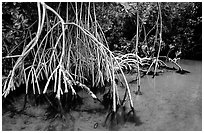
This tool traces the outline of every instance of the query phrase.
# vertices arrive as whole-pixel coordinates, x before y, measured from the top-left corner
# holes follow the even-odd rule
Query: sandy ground
[[[174,72],[166,72],[159,76],[153,79],[151,76],[145,76],[141,81],[141,88],[144,95],[133,95],[134,105],[136,112],[136,114],[139,118],[142,124],[136,126],[135,123],[126,122],[125,124],[119,126],[114,130],[130,131],[134,130],[141,131],[171,131],[202,130],[202,83],[201,66],[201,62],[195,61],[192,62],[186,61],[181,62],[183,67],[192,72],[185,75],[181,75]],[[2,130],[6,131],[11,130],[20,131],[27,130],[31,131],[44,130],[74,130],[93,131],[97,130],[100,131],[109,130],[108,128],[103,126],[107,114],[104,110],[102,105],[94,101],[86,95],[83,95],[84,99],[83,98],[84,104],[77,109],[79,110],[72,111],[66,115],[67,120],[65,121],[58,118],[54,119],[46,119],[45,115],[46,115],[45,106],[39,106],[27,105],[26,109],[24,114],[17,114],[10,111],[3,111],[2,120]],[[15,107],[22,107],[23,98],[16,100],[15,103]],[[132,81],[135,77],[135,75],[126,74],[128,82]],[[134,93],[136,85],[133,81],[130,85],[132,93]]]

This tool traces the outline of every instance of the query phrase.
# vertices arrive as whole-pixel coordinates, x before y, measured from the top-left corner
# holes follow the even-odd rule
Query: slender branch
[[[159,47],[156,60],[155,65],[154,75],[156,75],[156,71],[158,64],[158,60],[161,48],[162,38],[162,17],[160,4],[159,2],[158,5],[159,14],[160,22],[160,29],[159,36],[160,38]]]

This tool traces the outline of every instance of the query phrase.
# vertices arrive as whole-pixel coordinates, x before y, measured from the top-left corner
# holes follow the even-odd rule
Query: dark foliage
[[[139,44],[143,45],[147,43],[149,46],[153,42],[155,33],[155,29],[150,32],[145,41],[145,35],[149,31],[154,27],[157,17],[158,10],[156,3],[128,3],[124,4],[118,3],[105,3],[101,2],[95,4],[97,16],[97,19],[101,26],[105,34],[107,40],[109,44],[109,48],[112,50],[119,50],[125,52],[131,52],[134,47],[134,37],[136,33],[136,12],[139,11],[141,27],[140,25],[140,39]],[[168,52],[168,45],[174,45],[181,48],[182,54],[182,58],[197,59],[201,59],[202,49],[201,50],[202,44],[202,3],[196,2],[190,2],[186,3],[162,3],[161,8],[162,8],[163,26],[163,39],[165,47],[161,50],[163,54]],[[26,2],[3,2],[2,5],[2,53],[3,57],[8,55],[21,54],[21,51],[30,40],[28,37],[31,34],[36,32],[37,28],[37,23],[36,23],[38,15],[37,12],[37,7],[36,3]],[[67,3],[61,3],[59,7],[59,3],[46,3],[50,6],[57,10],[58,8],[61,9],[61,13],[62,17],[66,12],[65,8]],[[5,68],[4,65],[11,64],[16,60],[14,59],[3,59],[3,68]],[[74,8],[74,3],[69,3],[70,8],[68,9]],[[83,6],[87,7],[89,3],[84,3]],[[7,74],[9,72],[3,71],[3,74]],[[50,17],[50,21],[53,19]],[[77,4],[80,6],[80,3]]]

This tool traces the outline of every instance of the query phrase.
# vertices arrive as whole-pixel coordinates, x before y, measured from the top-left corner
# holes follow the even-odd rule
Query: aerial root
[[[139,90],[138,90],[134,93],[137,95],[142,95],[142,92]]]
[[[134,93],[137,95],[142,95],[142,93],[140,89],[140,86],[138,86],[138,88],[136,92]]]
[[[53,122],[56,118],[59,118],[63,120],[65,123],[66,121],[66,115],[64,110],[62,106],[61,100],[59,98],[55,98],[57,99],[56,104],[55,101],[51,101],[46,94],[44,95],[47,101],[50,106],[48,107],[46,115],[48,120],[50,118],[51,118]]]
[[[24,103],[22,108],[19,112],[19,113],[24,111],[26,107],[27,99],[28,95],[26,94],[25,93],[24,99]]]
[[[121,105],[117,105],[117,108],[115,112],[112,110],[109,112],[105,120],[104,125],[105,126],[106,126],[111,129],[113,129],[119,125],[121,125],[125,123],[126,122],[130,122],[135,123],[136,126],[142,124],[142,123],[139,118],[139,117],[136,116],[136,112],[134,108],[135,107],[131,107],[131,109],[127,114],[126,109],[126,107]]]
[[[188,70],[180,69],[176,71],[177,73],[182,74],[190,73]]]
[[[122,124],[126,123],[125,122],[125,106],[118,105],[116,111],[111,110],[108,114],[105,120],[104,125],[105,126],[106,126],[111,129],[114,129],[117,125]]]
[[[132,106],[131,109],[127,114],[127,116],[126,121],[135,123],[135,125],[139,125],[142,124],[142,123],[138,117],[136,116],[136,112],[134,108]]]

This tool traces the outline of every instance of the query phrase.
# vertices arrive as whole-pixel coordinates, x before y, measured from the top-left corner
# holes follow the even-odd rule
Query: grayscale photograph
[[[1,2],[2,14],[2,35],[1,45],[2,55],[1,59],[2,83],[2,131],[202,131],[202,2],[119,2],[115,1],[111,2],[42,2]]]

